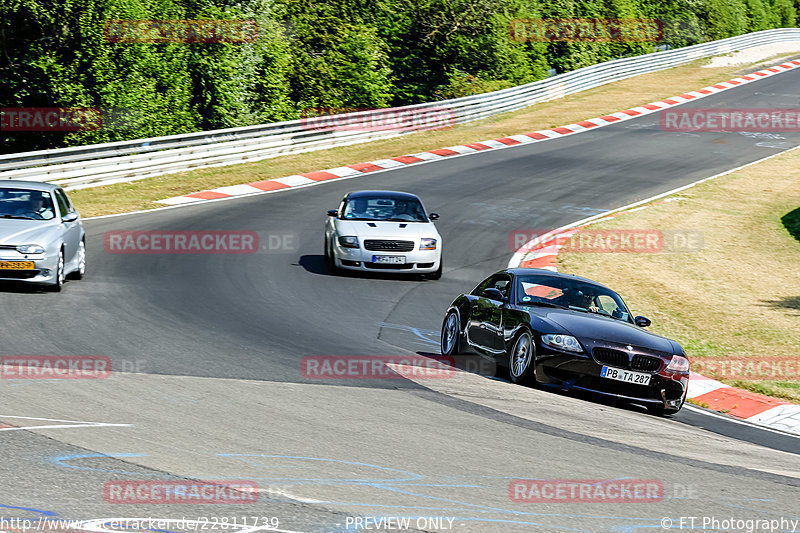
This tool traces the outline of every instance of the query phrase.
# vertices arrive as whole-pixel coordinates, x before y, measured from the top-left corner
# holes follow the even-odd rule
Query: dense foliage
[[[655,18],[665,21],[665,37],[658,45],[680,46],[764,29],[797,25],[798,0],[441,0],[47,0],[0,0],[0,107],[63,107],[128,109],[136,111],[126,126],[74,132],[0,132],[3,153],[232,127],[298,118],[309,107],[385,107],[460,96],[513,86],[613,58],[651,52],[656,46],[649,42],[524,42],[509,37],[509,21],[521,18]],[[186,43],[110,42],[103,30],[106,20],[251,19],[258,22],[258,38],[252,42]]]

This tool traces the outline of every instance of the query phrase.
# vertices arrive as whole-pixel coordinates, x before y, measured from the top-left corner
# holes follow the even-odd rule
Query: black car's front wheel
[[[461,339],[460,326],[458,316],[455,311],[450,311],[447,315],[443,324],[441,336],[440,350],[442,355],[448,356],[459,355],[461,348]]]
[[[517,335],[511,349],[508,354],[508,371],[510,379],[513,383],[522,384],[527,384],[535,382],[534,370],[535,362],[535,345],[531,334],[526,330]]]

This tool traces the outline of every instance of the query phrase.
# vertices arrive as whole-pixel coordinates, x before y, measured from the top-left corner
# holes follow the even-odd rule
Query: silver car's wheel
[[[442,355],[450,356],[459,354],[460,350],[460,331],[457,314],[452,311],[446,317],[442,330],[441,337],[441,345],[440,349]]]
[[[49,289],[54,292],[60,292],[63,287],[65,279],[64,270],[64,257],[63,250],[60,250],[58,258],[56,271],[55,282],[49,286]]]
[[[508,368],[511,381],[515,383],[524,384],[533,380],[533,376],[535,359],[535,348],[530,332],[524,331],[517,336],[512,349],[509,354],[509,363]]]
[[[81,240],[78,251],[78,269],[71,274],[72,278],[78,280],[83,279],[86,271],[86,254],[85,241]]]

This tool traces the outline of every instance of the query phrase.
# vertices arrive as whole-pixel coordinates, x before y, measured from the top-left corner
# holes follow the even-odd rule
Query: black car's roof
[[[502,270],[498,272],[507,272],[513,275],[518,276],[529,274],[562,278],[579,280],[588,283],[596,285],[601,287],[608,288],[603,285],[602,284],[584,277],[541,269],[533,268],[524,268],[521,267],[517,268],[511,268]]]
[[[357,191],[351,192],[347,195],[348,199],[353,199],[361,197],[373,197],[378,196],[395,199],[407,199],[420,200],[415,194],[396,191],[372,190],[366,190],[364,191]]]

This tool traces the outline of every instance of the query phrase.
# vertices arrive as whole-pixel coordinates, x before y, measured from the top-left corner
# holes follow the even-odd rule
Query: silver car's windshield
[[[52,200],[48,191],[42,191],[25,189],[7,188],[0,188],[0,218],[9,218],[39,220],[49,220],[55,218],[55,212]]]
[[[342,218],[350,220],[373,220],[415,222],[428,222],[427,217],[420,202],[413,198],[384,197],[376,196],[374,197],[358,197],[349,199],[346,204]]]

